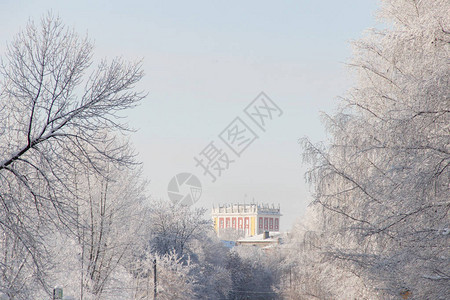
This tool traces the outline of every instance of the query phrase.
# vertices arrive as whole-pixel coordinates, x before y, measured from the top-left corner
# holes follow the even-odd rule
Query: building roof
[[[251,204],[244,204],[239,203],[235,204],[229,204],[221,205],[212,208],[212,215],[227,214],[243,213],[260,214],[264,214],[277,215],[281,216],[280,211],[280,206],[275,207],[275,205],[253,203]]]

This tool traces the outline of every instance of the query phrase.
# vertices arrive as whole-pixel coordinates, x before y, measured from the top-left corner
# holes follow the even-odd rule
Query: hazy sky
[[[211,208],[214,203],[259,202],[280,204],[282,213],[281,230],[287,230],[297,218],[301,217],[310,198],[309,189],[302,176],[306,168],[302,163],[298,139],[307,136],[316,142],[326,138],[320,119],[320,111],[332,112],[336,103],[336,97],[344,94],[351,82],[344,65],[351,55],[349,40],[360,38],[365,29],[376,26],[374,18],[377,0],[318,1],[148,1],[33,1],[1,0],[0,5],[0,48],[2,55],[6,44],[31,18],[37,20],[49,10],[60,16],[65,23],[81,34],[87,34],[95,43],[95,58],[122,56],[130,60],[143,59],[146,76],[138,87],[150,93],[140,107],[128,112],[129,124],[138,131],[130,137],[142,162],[146,178],[150,180],[149,192],[155,197],[167,199],[167,185],[173,176],[182,172],[191,172],[202,182],[203,193],[196,205]],[[240,117],[259,137],[237,158],[223,143],[218,136],[236,117]],[[263,133],[242,111],[263,90],[283,111],[282,115],[267,123],[267,129]],[[194,161],[211,141],[235,161],[213,182]]]

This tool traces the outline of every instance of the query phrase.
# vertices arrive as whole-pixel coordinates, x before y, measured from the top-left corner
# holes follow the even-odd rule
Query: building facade
[[[215,230],[219,237],[223,238],[228,236],[236,238],[254,236],[262,233],[266,231],[273,231],[278,232],[280,227],[280,206],[276,207],[273,205],[270,206],[266,204],[228,204],[224,205],[220,205],[212,208],[212,215]]]

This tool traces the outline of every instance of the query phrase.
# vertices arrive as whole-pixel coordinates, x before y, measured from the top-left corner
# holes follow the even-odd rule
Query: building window
[[[232,228],[236,229],[236,218],[232,218]]]
[[[263,219],[261,216],[259,219],[259,228],[262,229],[263,227]]]
[[[226,218],[226,228],[230,228],[230,218]]]
[[[220,228],[222,228],[223,230],[224,226],[224,219],[222,218],[221,217],[219,222],[220,224]]]
[[[269,221],[269,230],[273,230],[273,218],[270,218]]]
[[[268,230],[268,218],[264,218],[264,229],[267,230]]]

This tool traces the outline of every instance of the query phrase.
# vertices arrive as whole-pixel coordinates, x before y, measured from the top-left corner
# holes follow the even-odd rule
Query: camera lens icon
[[[200,198],[202,193],[202,187],[199,179],[194,175],[190,173],[179,173],[171,179],[168,185],[168,194],[169,198],[175,205],[179,205],[190,206],[197,202]]]

